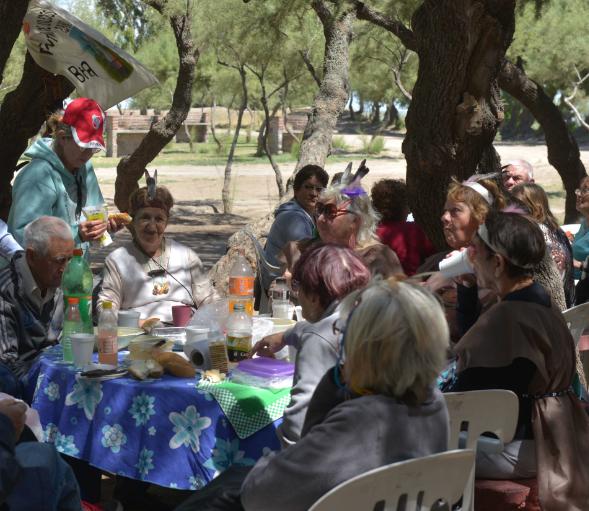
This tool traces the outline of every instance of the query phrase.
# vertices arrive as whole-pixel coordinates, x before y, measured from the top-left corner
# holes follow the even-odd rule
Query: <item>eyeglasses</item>
[[[348,209],[348,208],[352,200],[344,202],[344,203],[338,207],[335,203],[317,203],[315,207],[315,214],[317,218],[324,214],[326,219],[331,220],[335,219],[336,217],[344,215],[349,213],[356,214]]]
[[[575,193],[576,196],[582,196],[587,194],[588,192],[589,194],[589,188],[584,188],[580,189],[575,189],[574,193]]]

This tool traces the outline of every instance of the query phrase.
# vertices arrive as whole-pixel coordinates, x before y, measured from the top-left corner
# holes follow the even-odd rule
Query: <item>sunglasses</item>
[[[315,207],[315,214],[317,218],[323,215],[326,219],[331,220],[335,219],[336,217],[344,215],[349,213],[354,214],[354,212],[350,211],[348,208],[351,202],[352,201],[347,201],[338,207],[335,203],[326,203],[318,202]]]

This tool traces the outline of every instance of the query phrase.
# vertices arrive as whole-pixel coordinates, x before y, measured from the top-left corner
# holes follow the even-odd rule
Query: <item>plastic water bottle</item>
[[[118,366],[117,316],[112,307],[112,302],[105,300],[102,304],[102,311],[99,316],[97,336],[98,338],[99,362],[102,364],[106,364]]]
[[[248,353],[252,347],[252,319],[246,312],[243,304],[238,302],[234,304],[234,309],[229,318],[226,326],[227,332],[226,336],[228,356],[230,362],[237,362],[246,358]]]
[[[83,328],[80,333],[86,333],[93,334],[92,309],[93,276],[88,263],[83,256],[83,252],[81,248],[76,248],[73,253],[73,257],[67,265],[62,277],[62,288],[64,296],[64,307],[67,307],[68,299],[73,297],[79,299],[79,312],[83,326]]]
[[[61,343],[63,352],[63,361],[69,363],[73,363],[73,356],[71,340],[72,334],[79,333],[83,333],[83,324],[81,320],[79,309],[79,302],[78,298],[70,297],[65,312],[61,339]]]
[[[270,295],[271,295],[272,317],[284,319],[290,319],[290,292],[285,277],[280,277],[275,280],[274,284],[271,288]]]
[[[229,313],[233,312],[234,306],[238,303],[243,304],[245,310],[250,317],[253,315],[254,295],[254,283],[255,275],[245,256],[243,251],[240,251],[237,258],[230,271],[229,278]]]

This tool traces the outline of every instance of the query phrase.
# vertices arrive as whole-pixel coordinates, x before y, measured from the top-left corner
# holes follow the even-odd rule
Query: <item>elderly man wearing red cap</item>
[[[60,217],[71,227],[75,243],[86,250],[90,241],[98,240],[109,226],[112,230],[118,229],[114,221],[110,226],[105,220],[86,221],[82,208],[93,206],[101,206],[104,202],[93,167],[90,161],[92,155],[104,148],[103,134],[105,115],[98,103],[90,98],[77,98],[67,104],[63,112],[54,113],[47,121],[47,131],[51,134],[51,138],[39,138],[23,155],[32,159],[17,175],[12,192],[12,204],[9,215],[8,224],[10,231],[18,242],[22,243],[24,227],[30,222],[44,215]]]

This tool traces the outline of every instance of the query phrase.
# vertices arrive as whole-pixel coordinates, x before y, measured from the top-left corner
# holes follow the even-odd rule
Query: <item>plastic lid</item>
[[[68,297],[68,303],[71,304],[78,304],[79,302],[79,298],[75,297]]]
[[[80,248],[74,248],[73,253],[74,256],[82,256],[83,254],[83,250]]]
[[[286,361],[263,357],[243,360],[238,363],[237,368],[242,372],[257,376],[270,378],[292,376],[294,373],[294,365]]]
[[[103,301],[102,304],[102,308],[105,309],[112,309],[112,302],[110,301]]]

